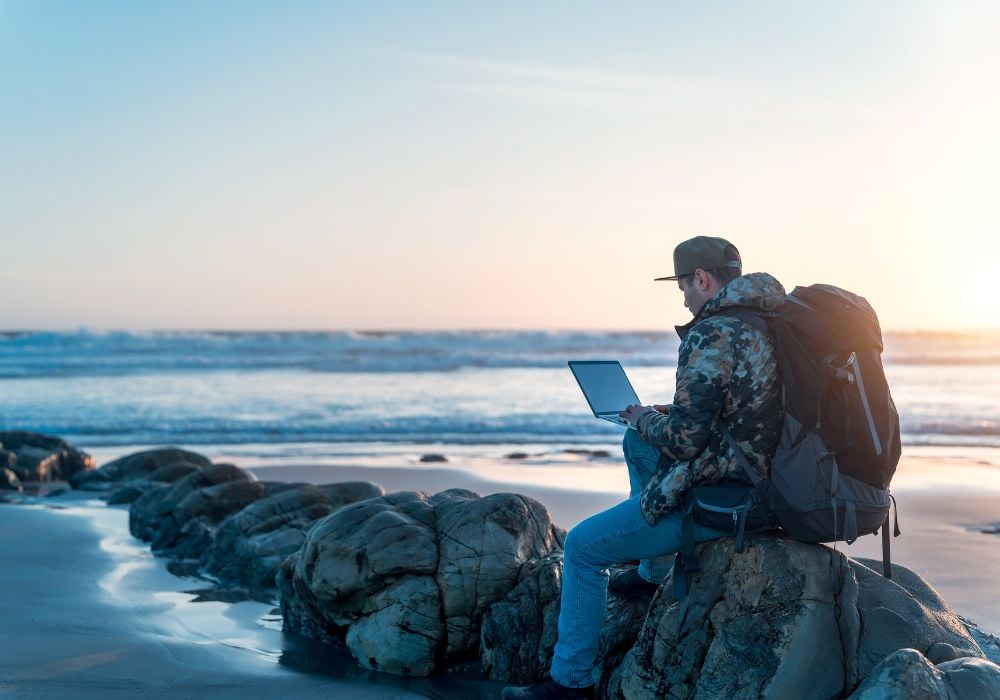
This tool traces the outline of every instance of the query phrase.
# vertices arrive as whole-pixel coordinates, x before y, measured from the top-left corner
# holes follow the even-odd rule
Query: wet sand
[[[252,698],[462,698],[499,697],[497,683],[470,683],[447,679],[403,679],[360,669],[347,654],[280,631],[271,605],[250,601],[235,603],[191,603],[193,595],[184,592],[207,587],[206,581],[176,577],[166,572],[165,561],[153,558],[146,545],[128,535],[127,511],[70,494],[49,499],[45,505],[0,505],[0,591],[0,697],[35,699],[151,698],[233,700]]]

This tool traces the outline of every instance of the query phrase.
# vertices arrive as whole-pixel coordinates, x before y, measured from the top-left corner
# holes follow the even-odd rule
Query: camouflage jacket
[[[687,491],[694,486],[711,484],[725,478],[749,482],[718,426],[727,425],[749,461],[762,478],[769,474],[771,456],[777,446],[782,418],[780,398],[781,386],[772,343],[766,334],[737,318],[725,314],[726,309],[743,306],[773,312],[785,304],[785,290],[775,278],[765,273],[752,273],[735,279],[708,301],[689,325],[676,328],[681,338],[676,376],[676,392],[668,413],[649,412],[641,416],[636,427],[641,438],[661,451],[656,471],[642,492],[640,503],[644,516],[651,524],[681,504]]]

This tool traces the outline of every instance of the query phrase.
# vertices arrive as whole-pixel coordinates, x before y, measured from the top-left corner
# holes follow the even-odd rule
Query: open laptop
[[[641,404],[619,361],[572,361],[568,363],[595,416],[614,423],[627,426],[628,422],[618,415],[629,405]]]

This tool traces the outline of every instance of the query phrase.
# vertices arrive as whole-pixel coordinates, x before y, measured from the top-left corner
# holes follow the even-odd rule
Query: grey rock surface
[[[840,697],[851,692],[884,658],[909,645],[946,663],[984,656],[966,628],[937,593],[913,572],[896,565],[892,581],[830,548],[762,535],[753,537],[744,553],[735,553],[733,539],[722,539],[699,547],[700,570],[689,578],[690,591],[682,601],[673,598],[669,576],[647,609],[610,596],[595,675],[599,697],[629,698],[752,697]],[[556,558],[526,566],[518,586],[484,616],[482,640],[483,667],[492,677],[524,683],[542,676],[551,655],[552,630],[558,613]],[[525,631],[509,634],[523,619]]]
[[[265,485],[259,482],[245,479],[235,479],[230,481],[206,486],[192,490],[173,506],[161,521],[152,543],[153,550],[164,550],[177,546],[181,539],[181,530],[190,522],[197,519],[208,525],[215,525],[227,516],[242,509],[265,495]]]
[[[561,591],[563,554],[559,552],[526,564],[516,587],[501,600],[490,607],[483,619],[480,640],[480,657],[483,672],[493,679],[519,684],[527,684],[539,680],[548,673],[556,641]],[[597,666],[606,670],[605,676],[618,667],[622,659],[634,643],[649,606],[648,602],[629,601],[611,594],[608,599],[604,624],[601,632]],[[603,678],[599,687],[606,688],[609,679]]]
[[[399,492],[346,506],[313,526],[293,563],[283,563],[279,577],[282,610],[286,629],[321,638],[344,638],[348,648],[362,666],[398,674],[427,675],[454,663],[474,658],[479,647],[479,626],[482,615],[517,584],[523,564],[560,548],[563,534],[553,526],[543,505],[529,498],[513,494],[495,494],[484,498],[457,488],[430,496],[419,492]]]
[[[320,486],[302,484],[290,485],[287,490],[257,500],[221,522],[211,545],[201,557],[206,569],[223,581],[240,583],[253,588],[275,587],[275,578],[282,561],[300,549],[310,528],[318,521],[347,504],[385,494],[380,486],[367,482],[343,482]]]
[[[986,659],[965,657],[952,660],[935,666],[916,649],[906,648],[894,652],[882,660],[851,696],[851,700],[959,700],[963,699],[988,700],[1000,700],[1000,667]]]
[[[145,541],[157,541],[161,530],[175,532],[184,524],[173,516],[174,511],[188,495],[201,489],[235,481],[252,482],[257,480],[250,473],[231,465],[222,464],[213,466],[191,473],[172,484],[156,484],[133,502],[130,510],[129,523],[131,534]]]
[[[69,480],[74,488],[85,490],[104,491],[112,488],[117,482],[140,479],[171,481],[177,479],[163,478],[164,474],[154,474],[161,468],[179,464],[185,464],[195,469],[202,469],[212,466],[211,460],[198,453],[173,447],[166,447],[132,453],[104,464],[100,468],[73,476]]]
[[[0,490],[5,490],[19,492],[23,492],[23,487],[17,475],[12,469],[4,467],[5,468],[0,468]]]
[[[0,431],[0,443],[4,454],[0,456],[0,467],[10,468],[21,481],[40,481],[71,480],[81,474],[89,473],[96,466],[93,457],[55,436],[22,431]],[[10,454],[14,455],[12,464]]]
[[[865,678],[880,661],[900,648],[915,648],[926,656],[934,658],[935,663],[968,656],[982,657],[983,653],[957,615],[936,591],[918,575],[902,566],[893,565],[891,581],[881,574],[882,562],[868,559],[849,560],[858,586],[857,608],[861,619],[857,677]]]

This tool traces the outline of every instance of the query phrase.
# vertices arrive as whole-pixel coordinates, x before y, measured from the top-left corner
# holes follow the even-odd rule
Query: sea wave
[[[446,372],[469,368],[544,368],[564,366],[568,359],[614,358],[631,367],[675,367],[679,340],[673,332],[528,331],[462,331],[440,332],[389,331],[255,331],[100,331],[82,330],[75,332],[9,332],[0,334],[0,378],[111,376],[165,372],[231,370],[249,371],[282,369],[329,373],[372,372]],[[884,358],[886,365],[915,366],[1000,366],[1000,344],[976,335],[888,333]]]

